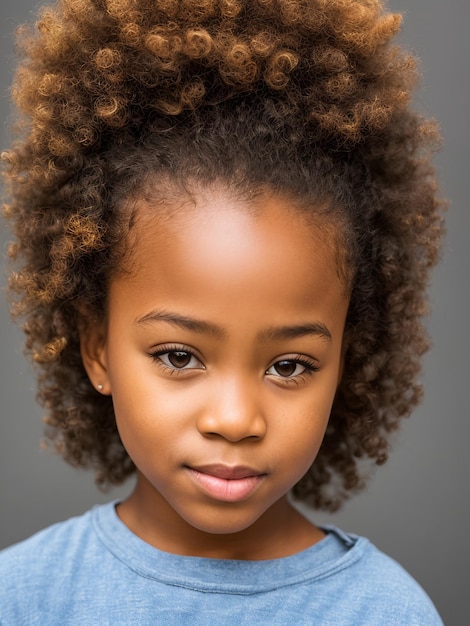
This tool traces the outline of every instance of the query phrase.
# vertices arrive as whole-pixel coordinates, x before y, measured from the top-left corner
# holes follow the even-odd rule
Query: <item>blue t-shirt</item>
[[[193,626],[264,625],[375,626],[435,626],[443,625],[432,603],[418,584],[394,561],[382,553],[366,539],[346,534],[335,528],[326,528],[327,536],[312,547],[289,557],[260,561],[225,560],[180,556],[160,551],[138,538],[118,519],[113,502],[93,509],[84,515],[55,525],[0,553],[0,625],[5,626],[38,625],[42,626],[91,625],[189,625]]]

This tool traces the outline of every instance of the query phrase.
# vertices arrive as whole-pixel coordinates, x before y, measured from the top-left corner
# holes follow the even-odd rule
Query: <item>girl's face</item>
[[[275,197],[261,198],[249,207],[221,190],[198,196],[195,206],[185,208],[170,218],[159,219],[147,207],[141,207],[135,230],[130,270],[111,281],[105,338],[101,341],[99,332],[90,331],[82,346],[85,364],[93,383],[112,395],[118,429],[124,445],[137,468],[137,486],[130,498],[117,509],[121,517],[138,535],[164,550],[186,554],[243,555],[243,545],[272,545],[276,537],[286,542],[285,529],[305,528],[305,522],[288,503],[286,494],[312,465],[322,441],[342,369],[342,339],[348,303],[345,287],[338,275],[338,256],[331,226],[310,223],[285,200]],[[232,539],[237,552],[223,552]],[[285,543],[285,553],[296,551]]]

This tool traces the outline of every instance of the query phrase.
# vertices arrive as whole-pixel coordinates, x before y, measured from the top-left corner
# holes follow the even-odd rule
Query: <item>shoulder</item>
[[[83,554],[91,557],[91,564],[99,558],[99,542],[93,529],[93,513],[90,511],[82,515],[46,528],[26,540],[0,551],[0,623],[11,624],[22,623],[39,624],[37,610],[39,606],[55,606],[61,596],[68,596],[76,574],[83,566]]]
[[[29,538],[5,549],[0,552],[0,579],[3,585],[6,581],[7,573],[11,574],[11,568],[15,567],[14,571],[35,571],[54,566],[56,561],[64,562],[78,547],[89,539],[91,528],[91,511],[82,515],[53,525],[35,534]]]
[[[442,622],[431,600],[416,580],[396,561],[381,551],[365,538],[346,534],[335,528],[328,528],[330,532],[334,533],[344,541],[351,541],[351,546],[345,560],[345,565],[336,578],[336,593],[347,599],[346,603],[355,616],[362,616],[362,621],[352,621],[343,623],[383,623],[407,626],[442,626]]]

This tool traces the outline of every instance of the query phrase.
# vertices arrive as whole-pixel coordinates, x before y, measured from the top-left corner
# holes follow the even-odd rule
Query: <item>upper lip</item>
[[[241,479],[253,476],[259,476],[265,473],[248,466],[239,465],[233,466],[217,463],[213,464],[199,465],[190,465],[189,468],[199,472],[214,476],[218,478],[233,480],[236,479]]]

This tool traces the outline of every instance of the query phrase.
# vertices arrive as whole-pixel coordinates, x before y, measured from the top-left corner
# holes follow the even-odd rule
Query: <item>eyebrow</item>
[[[313,322],[299,325],[272,327],[268,328],[260,332],[260,339],[265,340],[272,340],[293,339],[310,335],[317,336],[327,341],[332,341],[332,336],[327,326],[319,322]]]
[[[179,328],[202,334],[207,334],[222,339],[226,337],[226,333],[223,328],[213,323],[189,317],[165,310],[154,310],[134,321],[138,325],[143,325],[147,323],[158,322],[165,322]],[[310,335],[317,336],[327,341],[332,341],[332,336],[327,326],[320,322],[313,322],[302,324],[289,326],[269,327],[261,331],[258,336],[261,341],[293,339]]]
[[[151,322],[165,322],[179,328],[199,333],[212,335],[218,338],[223,338],[226,334],[224,330],[216,324],[192,318],[168,311],[162,310],[154,310],[136,320],[136,325],[142,325]]]

